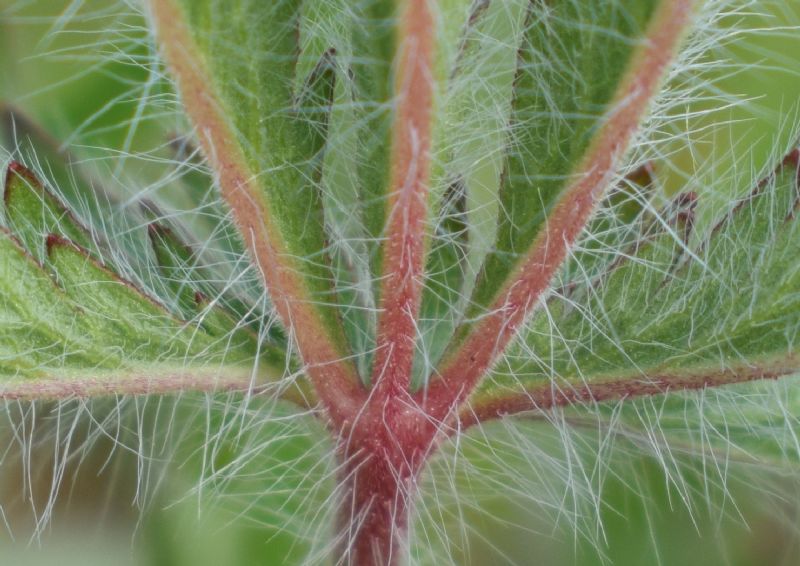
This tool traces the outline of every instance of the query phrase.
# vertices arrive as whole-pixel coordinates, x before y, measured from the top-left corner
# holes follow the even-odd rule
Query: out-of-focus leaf
[[[723,17],[710,12],[715,30],[691,63],[679,71],[667,89],[678,93],[662,111],[673,117],[664,130],[656,133],[658,159],[654,163],[660,185],[667,195],[690,191],[702,196],[695,212],[694,245],[698,244],[725,212],[730,202],[745,195],[756,182],[771,168],[776,156],[783,155],[797,142],[797,124],[800,119],[800,62],[790,55],[800,49],[800,4],[780,0],[760,0],[754,4],[732,2]]]

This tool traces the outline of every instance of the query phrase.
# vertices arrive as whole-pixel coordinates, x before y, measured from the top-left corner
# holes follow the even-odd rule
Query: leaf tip
[[[35,174],[27,167],[18,161],[12,160],[7,167],[4,185],[3,198],[4,204],[8,204],[15,185],[14,181],[19,180],[30,187],[43,188],[41,182]]]
[[[152,222],[147,225],[148,238],[149,237],[152,244],[161,239],[168,238],[172,237],[172,230],[169,228],[157,222]]]
[[[70,238],[57,233],[50,233],[46,236],[45,243],[45,247],[46,255],[52,260],[55,253],[71,252],[90,262],[97,268],[109,273],[113,277],[122,280],[114,269],[97,257],[86,247]]]

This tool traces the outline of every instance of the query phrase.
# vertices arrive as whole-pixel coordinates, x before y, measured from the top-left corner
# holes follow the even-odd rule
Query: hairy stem
[[[416,474],[405,466],[400,466],[387,455],[371,453],[361,453],[351,457],[345,456],[346,462],[343,466],[344,476],[339,479],[339,487],[343,492],[337,520],[340,539],[337,552],[339,561],[360,566],[401,564],[405,555],[412,493]]]
[[[795,355],[789,355],[784,358],[723,369],[687,370],[683,373],[677,372],[655,372],[649,375],[626,375],[611,379],[599,379],[592,383],[582,383],[558,387],[549,382],[525,391],[483,399],[461,410],[460,425],[464,427],[521,412],[546,410],[555,407],[592,403],[618,399],[631,399],[639,397],[662,394],[674,391],[703,389],[709,387],[717,387],[758,380],[777,379],[797,374],[800,361]]]
[[[339,485],[341,493],[338,521],[339,539],[338,555],[342,562],[359,566],[404,564],[408,545],[408,523],[416,491],[417,478],[429,455],[435,450],[439,437],[435,428],[425,414],[397,396],[382,405],[370,405],[340,440],[339,455],[342,470]]]
[[[426,209],[430,164],[430,144],[433,95],[434,20],[428,0],[407,0],[401,14],[399,39],[400,45],[398,68],[395,79],[397,104],[392,145],[391,191],[388,202],[388,221],[383,260],[383,277],[376,357],[372,381],[378,387],[378,397],[407,390],[410,383],[417,327],[415,321],[419,308],[421,295]]]
[[[143,371],[132,374],[121,372],[108,372],[114,376],[104,376],[72,378],[59,376],[59,377],[31,380],[5,381],[0,388],[0,400],[54,400],[123,395],[155,395],[196,391],[206,392],[227,391],[249,391],[260,386],[252,383],[250,369],[243,369],[238,375],[221,376],[199,371],[149,372]]]
[[[408,542],[408,522],[418,474],[432,446],[435,433],[425,415],[410,403],[409,393],[421,295],[430,159],[429,155],[434,87],[432,79],[434,50],[435,23],[428,0],[407,0],[402,2],[399,24],[399,51],[395,78],[396,102],[391,158],[391,190],[388,201],[388,217],[383,255],[383,276],[376,356],[372,378],[374,388],[361,411],[341,433],[339,454],[342,462],[341,497],[338,521],[340,532],[339,557],[346,563],[362,566],[403,564]]]

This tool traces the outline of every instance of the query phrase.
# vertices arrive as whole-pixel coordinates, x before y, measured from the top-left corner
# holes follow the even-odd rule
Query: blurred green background
[[[327,543],[333,470],[323,430],[308,418],[288,418],[292,410],[258,398],[244,406],[226,395],[191,395],[175,398],[32,405],[8,403],[0,415],[0,563],[26,565],[135,564],[173,566],[292,564],[317,559]],[[622,565],[792,565],[800,563],[796,477],[775,475],[769,470],[731,468],[721,474],[693,461],[675,463],[681,479],[671,478],[658,458],[629,447],[616,448],[613,456],[597,448],[597,433],[573,431],[576,455],[568,456],[563,439],[548,422],[530,421],[510,430],[497,423],[446,449],[426,477],[414,556],[424,564],[445,564],[445,551],[457,564]],[[140,5],[109,0],[0,0],[0,101],[15,112],[14,128],[4,127],[0,164],[22,152],[53,164],[65,158],[121,201],[133,206],[143,195],[176,209],[196,200],[181,181],[166,181],[175,171],[173,137],[188,130],[154,59]],[[740,33],[733,44],[721,45],[712,57],[726,57],[731,66],[700,73],[694,80],[711,94],[691,109],[709,110],[685,128],[698,131],[687,146],[685,137],[663,143],[662,183],[668,193],[723,177],[721,202],[752,184],[781,146],[790,145],[800,84],[799,2],[763,2],[768,14],[731,18],[731,25],[782,30],[774,33]],[[520,433],[537,448],[524,457],[504,449],[524,447]],[[751,100],[751,104],[723,108],[726,97]],[[211,183],[199,174],[199,191],[205,195]],[[451,469],[455,451],[464,462]],[[754,483],[749,478],[767,475],[769,481]]]

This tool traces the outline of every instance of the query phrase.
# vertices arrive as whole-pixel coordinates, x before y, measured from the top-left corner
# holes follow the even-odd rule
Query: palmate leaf
[[[430,265],[429,288],[423,300],[422,320],[435,319],[430,337],[423,334],[421,345],[428,371],[416,377],[418,384],[435,371],[457,324],[461,323],[451,350],[466,338],[473,321],[492,309],[524,263],[556,204],[577,181],[586,175],[609,118],[624,107],[628,77],[646,39],[661,2],[609,2],[590,6],[567,2],[545,8],[535,3],[484,3],[474,17],[474,34],[466,34],[455,82],[458,88],[445,112],[452,112],[449,124],[444,169],[463,186],[468,223],[464,230],[470,241],[461,244],[462,252],[450,251],[450,269]],[[433,245],[431,261],[454,246],[444,232]],[[436,308],[450,312],[449,318],[426,310]],[[455,299],[441,289],[443,282]]]
[[[661,196],[658,177],[650,165],[625,180],[637,190],[616,189],[572,260],[573,244],[608,184],[616,177],[637,130],[696,13],[691,0],[589,2],[370,0],[355,2],[310,0],[244,1],[151,0],[147,5],[159,48],[222,195],[233,210],[238,230],[286,332],[258,334],[264,315],[247,298],[228,296],[195,253],[200,235],[157,219],[171,216],[148,204],[149,243],[138,259],[83,227],[51,194],[16,166],[6,196],[3,256],[7,261],[3,371],[16,382],[51,388],[77,375],[114,377],[88,393],[215,387],[214,377],[242,386],[288,369],[305,371],[320,399],[336,446],[343,502],[352,496],[350,529],[364,534],[352,547],[361,558],[391,552],[404,532],[416,478],[444,431],[522,409],[571,404],[774,376],[793,370],[793,193],[790,167],[736,209],[700,247],[693,240],[699,194],[683,194],[657,215],[648,211]],[[560,268],[564,281],[531,320],[525,320]],[[140,390],[115,385],[144,374],[169,385]],[[629,404],[615,418],[635,431],[642,404]],[[463,407],[467,394],[489,371],[519,328],[523,334]],[[678,409],[662,413],[661,431],[678,430]],[[155,294],[139,280],[141,266],[160,292]],[[639,164],[651,141],[649,137],[636,147]],[[604,262],[597,249],[612,250],[615,260]],[[102,214],[93,214],[92,230],[102,225]],[[197,189],[187,175],[184,188]],[[300,358],[288,359],[296,344]],[[722,422],[722,413],[703,422]],[[583,418],[576,407],[568,418]]]
[[[468,313],[460,335],[497,297],[546,223],[548,212],[580,171],[580,165],[617,106],[619,89],[661,4],[613,2],[587,9],[569,1],[546,10],[534,3],[470,3],[453,1],[436,8],[439,21],[434,76],[438,108],[432,135],[433,170],[431,178],[426,284],[420,305],[416,382],[421,383],[435,370],[455,325]],[[176,13],[194,48],[194,62],[212,78],[207,88],[233,131],[233,140],[260,188],[276,232],[270,234],[285,265],[280,269],[300,273],[308,294],[300,299],[314,306],[341,358],[362,354],[374,341],[369,322],[360,316],[341,327],[353,299],[348,299],[339,274],[353,265],[333,266],[326,250],[341,221],[331,211],[345,192],[337,183],[351,184],[357,233],[376,249],[386,230],[386,201],[390,174],[389,157],[364,157],[363,151],[391,152],[387,137],[393,111],[391,66],[399,31],[397,6],[390,2],[366,2],[352,8],[307,2],[245,3],[231,15],[218,3],[156,3]],[[166,280],[178,282],[187,259],[164,232],[155,231],[154,248]],[[44,240],[35,232],[27,233],[17,219],[17,230],[34,257],[43,259]],[[194,317],[197,302],[191,287],[174,289],[184,317]],[[380,251],[355,251],[368,256],[366,278],[379,278]],[[255,41],[246,57],[230,56],[238,47],[232,36]],[[354,310],[363,312],[380,303],[379,288]],[[357,134],[349,156],[340,151],[344,137],[352,135],[347,122]],[[67,223],[61,229],[71,241],[91,248]],[[259,21],[273,26],[263,35],[248,32]],[[367,41],[375,58],[358,59]],[[364,274],[343,282],[358,287]],[[248,306],[240,304],[234,315],[240,318]],[[26,217],[32,213],[21,209],[10,213]],[[328,165],[342,169],[327,176]],[[579,44],[586,49],[572,50],[567,46]],[[487,107],[498,107],[487,119]],[[364,178],[364,167],[374,171]],[[384,120],[382,128],[372,118]]]
[[[486,371],[549,282],[610,180],[692,21],[694,4],[691,0],[617,1],[588,8],[578,3],[485,3],[376,0],[328,9],[323,3],[291,1],[230,3],[152,0],[149,5],[163,56],[212,168],[280,317],[296,345],[331,425],[341,459],[347,535],[357,539],[342,549],[359,562],[390,563],[401,556],[415,478],[457,407]],[[459,139],[457,122],[494,104],[487,121],[470,124],[469,145]],[[345,246],[340,258],[330,251],[329,236],[365,240],[362,246]],[[480,50],[481,39],[512,41],[497,52]],[[378,47],[366,53],[355,47],[366,31]],[[376,318],[351,316],[357,309],[378,309]],[[434,386],[409,391],[440,370]],[[463,323],[449,354],[445,349],[458,323]],[[511,319],[503,320],[502,303],[513,303]],[[488,312],[489,328],[471,323]],[[485,152],[493,157],[475,168]],[[375,349],[371,362],[364,350]]]
[[[262,372],[253,384],[264,383],[263,375],[280,378],[285,362],[285,348],[262,342],[254,331],[239,324],[239,318],[217,305],[204,304],[202,293],[210,289],[186,280],[182,289],[192,293],[194,312],[176,314],[118,274],[116,269],[102,262],[104,243],[96,240],[29,169],[14,161],[6,172],[3,215],[8,228],[2,228],[2,352],[0,363],[5,387],[16,391],[15,396],[38,397],[97,394],[129,390],[133,392],[178,391],[190,386],[248,388],[255,372]],[[171,268],[160,260],[161,269]]]

